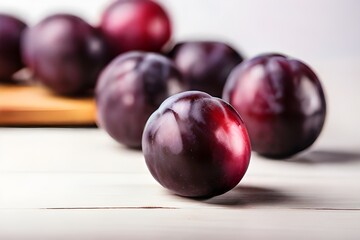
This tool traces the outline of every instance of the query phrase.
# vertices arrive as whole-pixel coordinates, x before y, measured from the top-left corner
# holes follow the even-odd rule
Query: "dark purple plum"
[[[102,73],[98,82],[96,89],[97,115],[99,125],[103,128],[116,140],[120,143],[130,147],[137,148],[141,147],[141,139],[143,130],[146,122],[149,117],[160,105],[167,97],[181,89],[181,76],[178,70],[170,60],[158,54],[141,52],[129,52],[119,56],[108,65]]]
[[[189,42],[183,42],[176,44],[169,54],[184,76],[184,80],[187,86],[187,90],[196,90],[203,91],[215,97],[221,97],[222,95],[223,88],[228,77],[233,68],[239,64],[243,59],[241,55],[226,43],[205,41],[191,41]]]
[[[20,50],[21,40],[23,32],[27,27],[25,23],[18,19],[12,16],[4,14],[0,14],[0,82],[12,82],[12,75],[23,67]]]
[[[266,54],[254,58],[244,62],[234,69],[229,78],[225,87],[223,95],[223,99],[231,104],[240,114],[244,120],[247,126],[252,144],[253,150],[264,156],[271,158],[287,158],[307,148],[312,145],[319,135],[324,124],[326,112],[326,104],[323,90],[320,81],[313,71],[304,63],[296,59],[277,54]]]
[[[234,188],[243,177],[248,167],[251,153],[250,141],[244,123],[236,111],[228,104],[221,99],[212,97],[205,93],[197,91],[189,91],[174,95],[162,103],[158,110],[153,113],[149,119],[144,130],[142,141],[142,147],[147,166],[154,178],[164,187],[179,195],[189,197],[210,197],[222,194]]]
[[[28,67],[33,71],[35,75],[43,84],[59,94],[66,95],[74,95],[83,93],[89,89],[94,87],[99,73],[109,60],[107,48],[103,39],[97,30],[80,18],[69,14],[56,14],[46,18],[26,32],[23,44],[23,58]]]
[[[162,6],[156,2],[148,0],[117,0],[110,5],[104,12],[101,20],[100,27],[110,46],[114,55],[120,54],[127,51],[138,50],[144,51],[159,52],[170,39],[171,35],[171,24],[168,15]]]

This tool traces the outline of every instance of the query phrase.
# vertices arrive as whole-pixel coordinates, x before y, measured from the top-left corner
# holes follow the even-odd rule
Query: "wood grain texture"
[[[360,148],[351,141],[337,142],[335,147],[330,136],[339,134],[327,132],[312,149],[286,161],[272,161],[253,154],[249,168],[244,178],[236,188],[218,197],[200,200],[185,198],[174,195],[160,186],[152,177],[147,169],[141,152],[125,148],[116,143],[101,129],[8,128],[0,128],[0,239],[145,239],[228,239],[360,239],[359,223],[360,219]]]
[[[0,85],[0,125],[13,126],[29,126],[74,125],[90,125],[95,124],[95,105],[93,97],[75,98],[64,97],[55,95],[46,89],[40,86],[20,86]]]
[[[303,210],[261,209],[179,209],[176,210],[160,209],[82,210],[43,210],[31,209],[29,210],[0,210],[0,219],[4,220],[0,226],[0,235],[2,239],[27,239],[31,240],[46,239],[64,239],[68,240],[91,239],[113,240],[124,239],[198,239],[202,240],[223,239],[282,239],[287,240],[292,239],[296,240],[311,239],[337,240],[341,239],[352,240],[359,240],[358,220],[360,216],[360,212],[348,211],[323,211]]]

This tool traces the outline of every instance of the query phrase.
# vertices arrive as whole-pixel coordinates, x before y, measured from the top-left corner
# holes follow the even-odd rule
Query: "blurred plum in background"
[[[196,90],[203,91],[215,97],[221,97],[224,85],[231,70],[243,60],[242,56],[235,50],[227,44],[222,42],[202,41],[189,41],[176,44],[169,54],[184,76],[184,81],[187,86],[187,90]]]
[[[311,68],[299,60],[278,54],[264,54],[246,61],[242,63],[234,69],[229,78],[224,89],[223,99],[231,104],[241,115],[248,129],[252,144],[253,150],[264,156],[272,158],[285,158],[297,153],[307,148],[312,145],[319,135],[324,124],[326,113],[326,102],[322,86],[318,78]]]
[[[99,73],[109,60],[107,47],[102,37],[98,31],[83,20],[76,16],[68,14],[55,14],[44,19],[39,23],[27,31],[23,43],[23,58],[28,67],[32,70],[41,83],[48,87],[58,94],[67,95],[73,95],[80,94],[95,86],[97,78]]]
[[[133,51],[120,55],[109,64],[102,73],[97,84],[96,89],[97,116],[99,125],[105,129],[116,141],[130,147],[137,148],[141,147],[141,140],[143,129],[148,118],[160,105],[165,99],[173,93],[181,91],[181,75],[171,60],[159,54]]]
[[[25,23],[13,16],[1,13],[0,16],[0,82],[12,82],[12,75],[23,67],[23,64],[21,58],[21,54],[20,50],[21,40],[23,32],[27,27]]]
[[[111,4],[103,13],[100,25],[100,28],[109,44],[113,55],[115,56],[124,52],[134,50],[138,50],[154,52],[160,52],[163,47],[171,39],[171,25],[169,17],[164,8],[154,1],[146,0],[118,0]]]

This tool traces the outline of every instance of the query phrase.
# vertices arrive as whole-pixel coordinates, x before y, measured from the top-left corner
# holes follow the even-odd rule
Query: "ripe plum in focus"
[[[248,167],[251,153],[250,141],[244,123],[236,111],[227,103],[221,99],[212,97],[205,93],[197,91],[190,91],[177,94],[164,101],[156,112],[152,114],[147,123],[142,137],[142,147],[147,166],[154,178],[164,187],[179,195],[189,197],[210,197],[222,194],[234,188],[243,177]]]

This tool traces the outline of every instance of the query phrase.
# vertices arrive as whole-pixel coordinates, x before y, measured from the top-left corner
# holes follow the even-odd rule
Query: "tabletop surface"
[[[326,131],[311,149],[286,161],[267,160],[253,153],[248,171],[239,185],[229,192],[217,197],[201,200],[189,199],[174,195],[160,186],[152,177],[148,171],[141,152],[128,149],[116,143],[102,130],[94,128],[0,128],[0,239],[145,239],[162,239],[166,237],[173,239],[325,239],[360,239],[360,149],[357,141],[342,141],[335,131]]]

